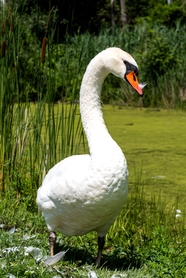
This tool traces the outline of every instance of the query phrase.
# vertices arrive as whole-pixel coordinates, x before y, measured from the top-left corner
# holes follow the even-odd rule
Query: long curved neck
[[[89,64],[83,78],[80,93],[80,109],[83,126],[87,137],[88,142],[91,155],[97,154],[101,151],[106,151],[106,147],[108,151],[109,145],[115,143],[109,134],[104,122],[102,113],[101,108],[100,99],[100,95],[102,87],[103,82],[105,78],[109,72],[104,66],[102,59],[99,54],[98,54]]]

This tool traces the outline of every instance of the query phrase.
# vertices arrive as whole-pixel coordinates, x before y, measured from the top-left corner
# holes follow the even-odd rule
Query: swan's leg
[[[49,237],[50,251],[50,255],[51,257],[54,256],[54,247],[56,239],[56,233],[54,231],[50,231],[49,233]]]
[[[96,266],[99,267],[100,267],[101,263],[101,260],[102,252],[105,242],[105,237],[99,237],[98,235],[98,252],[96,262]]]

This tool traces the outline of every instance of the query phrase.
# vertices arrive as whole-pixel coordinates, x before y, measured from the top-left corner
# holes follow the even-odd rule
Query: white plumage
[[[121,149],[111,137],[105,125],[102,115],[100,100],[100,95],[102,84],[105,78],[110,72],[117,76],[126,80],[141,96],[143,85],[139,84],[137,79],[138,71],[137,65],[134,59],[127,53],[118,48],[108,48],[93,58],[87,68],[83,78],[80,93],[80,111],[84,130],[86,134],[89,146],[90,154],[84,155],[75,155],[67,158],[58,163],[49,171],[37,193],[37,203],[42,212],[46,222],[50,235],[49,239],[51,256],[54,256],[54,245],[56,238],[55,230],[57,230],[67,235],[82,235],[95,230],[98,234],[98,254],[96,264],[100,267],[101,259],[101,255],[104,244],[104,238],[109,228],[119,213],[127,197],[128,191],[127,179],[128,173],[126,160]]]

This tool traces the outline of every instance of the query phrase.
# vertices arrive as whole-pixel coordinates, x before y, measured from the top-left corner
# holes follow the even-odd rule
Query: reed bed
[[[58,74],[52,65],[54,61],[58,60],[58,52],[53,50],[52,40],[53,32],[48,33],[48,38],[44,37],[44,43],[41,47],[35,36],[34,39],[28,29],[24,29],[24,19],[19,18],[14,5],[14,9],[9,6],[4,14],[2,22],[4,30],[3,29],[2,53],[0,67],[1,80],[0,81],[0,115],[1,119],[0,124],[0,187],[1,197],[15,196],[19,197],[30,196],[30,199],[34,201],[37,189],[48,170],[55,164],[63,158],[78,152],[83,136],[82,128],[80,124],[79,109],[77,102],[72,94],[68,101],[63,101],[63,93],[59,93],[61,95],[58,105],[55,99],[55,93],[58,93],[57,82]],[[66,87],[65,80],[71,80],[71,73],[66,59],[66,69],[64,75],[62,74],[63,82],[61,86]],[[71,84],[72,92],[76,92],[77,82]],[[31,43],[31,49],[28,48],[28,43]],[[25,43],[25,35],[29,36]],[[65,52],[69,52],[68,47],[66,47]],[[63,66],[61,70],[63,73]]]

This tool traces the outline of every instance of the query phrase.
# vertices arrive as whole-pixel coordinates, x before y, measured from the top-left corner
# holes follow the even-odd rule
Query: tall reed
[[[25,24],[24,19],[19,16],[17,10],[18,6],[8,4],[4,11],[1,24],[3,25],[4,31],[2,42],[2,47],[6,44],[6,48],[1,58],[0,69],[0,158],[0,189],[1,197],[14,195],[21,196],[30,196],[31,200],[35,199],[37,188],[49,169],[64,157],[78,152],[82,145],[83,134],[78,109],[78,103],[74,101],[77,92],[78,82],[74,79],[71,85],[72,91],[70,102],[65,99],[66,89],[71,78],[71,69],[68,68],[68,63],[64,64],[66,68],[60,67],[60,74],[53,65],[54,61],[58,61],[58,51],[54,49],[52,40],[56,26],[51,26],[47,33],[47,42],[45,51],[42,55],[41,60],[41,47],[39,41],[32,34]],[[62,90],[58,93],[58,75],[61,74],[60,85]],[[55,96],[57,93],[61,101],[56,105]],[[35,95],[35,102],[30,102],[30,95]],[[76,76],[77,80],[79,79],[78,70],[79,65],[77,64]],[[71,51],[66,47],[65,51],[66,55]],[[25,37],[29,40],[25,43]]]

